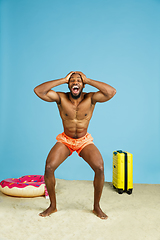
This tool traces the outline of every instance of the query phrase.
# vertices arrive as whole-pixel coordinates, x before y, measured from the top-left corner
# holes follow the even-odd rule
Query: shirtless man
[[[43,212],[38,215],[45,217],[57,211],[56,207],[55,184],[55,179],[54,172],[58,167],[73,151],[77,151],[78,155],[84,159],[88,163],[95,173],[94,182],[94,202],[93,211],[96,215],[102,219],[107,219],[108,217],[101,209],[99,204],[102,192],[104,181],[104,169],[103,160],[101,155],[97,147],[93,143],[93,139],[89,133],[87,133],[87,129],[94,110],[95,104],[98,102],[105,102],[109,100],[116,94],[116,90],[108,84],[90,79],[85,76],[82,72],[77,71],[73,72],[72,70],[66,77],[56,80],[46,82],[36,87],[34,90],[37,96],[45,101],[52,102],[56,102],[58,106],[59,112],[62,119],[64,129],[64,133],[58,135],[56,139],[57,139],[57,143],[54,145],[49,154],[46,161],[45,172],[44,178],[50,199],[50,206]],[[50,89],[62,84],[68,84],[70,92],[66,93],[62,92],[56,92]],[[83,93],[83,89],[86,83],[100,90],[96,92]]]

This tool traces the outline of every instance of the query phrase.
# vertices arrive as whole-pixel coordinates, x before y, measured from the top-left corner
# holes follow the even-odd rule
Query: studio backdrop
[[[43,174],[47,155],[56,142],[56,136],[63,131],[61,120],[56,103],[44,102],[36,96],[33,90],[35,86],[47,81],[64,77],[71,71],[80,70],[88,77],[92,79],[102,81],[116,88],[117,92],[113,99],[105,103],[97,103],[88,131],[93,136],[95,145],[99,148],[104,160],[105,168],[105,181],[112,181],[112,151],[121,149],[132,153],[134,161],[133,167],[134,175],[134,183],[160,183],[160,163],[159,158],[160,136],[160,29],[160,1],[154,0],[112,0],[84,0],[58,0],[0,0],[1,13],[0,74],[0,181],[6,178],[15,177],[31,174]],[[73,153],[56,171],[56,177],[71,180],[93,180],[93,171],[83,159],[78,157],[77,153]],[[69,91],[66,84],[55,88],[56,91]],[[85,92],[98,90],[86,84]]]

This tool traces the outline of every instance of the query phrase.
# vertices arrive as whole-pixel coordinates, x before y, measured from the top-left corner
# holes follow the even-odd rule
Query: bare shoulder
[[[60,100],[59,104],[61,104],[61,100],[62,101],[68,98],[68,94],[64,92],[57,92],[58,96],[59,94]]]
[[[93,97],[95,93],[96,92],[91,92],[87,93],[84,93],[84,99],[89,99],[92,105],[96,105],[95,104],[92,99],[93,99]]]
[[[88,93],[84,92],[83,95],[84,93],[84,98],[87,99],[89,98],[92,99],[92,97],[94,93],[95,92],[90,92]]]
[[[67,97],[67,93],[63,92],[57,92],[59,96],[63,98]]]

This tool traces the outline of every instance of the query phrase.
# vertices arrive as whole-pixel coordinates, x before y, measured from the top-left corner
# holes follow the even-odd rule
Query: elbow
[[[113,89],[111,93],[110,94],[110,99],[113,98],[116,93],[116,89]]]
[[[34,93],[38,96],[39,96],[39,92],[37,91],[37,87],[34,88]]]
[[[40,93],[39,92],[39,89],[38,86],[34,88],[35,95],[36,94]]]
[[[35,86],[34,91],[34,92],[37,96],[37,91]]]
[[[44,100],[44,98],[45,94],[43,92],[39,91],[41,90],[37,87],[34,88],[34,93],[40,98]]]
[[[113,91],[113,97],[115,95],[117,91],[116,90],[115,88]]]

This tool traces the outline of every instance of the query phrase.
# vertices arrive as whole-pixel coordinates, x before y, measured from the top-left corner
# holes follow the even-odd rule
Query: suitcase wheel
[[[127,194],[130,194],[128,195],[132,194],[132,189],[129,189],[127,192]]]
[[[121,194],[123,193],[123,189],[118,189],[118,193]]]

